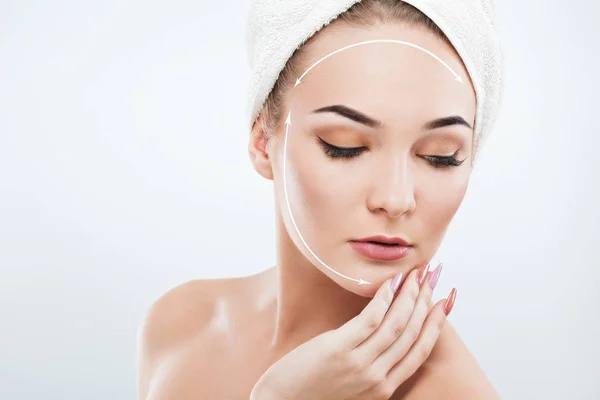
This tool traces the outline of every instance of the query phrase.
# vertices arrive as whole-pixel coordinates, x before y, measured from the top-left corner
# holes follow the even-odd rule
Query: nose
[[[405,214],[409,214],[413,212],[416,206],[414,174],[411,170],[409,163],[406,159],[402,160],[397,159],[391,162],[380,163],[379,167],[374,173],[371,187],[367,202],[367,206],[372,212],[379,213],[386,213],[389,218],[397,218]]]

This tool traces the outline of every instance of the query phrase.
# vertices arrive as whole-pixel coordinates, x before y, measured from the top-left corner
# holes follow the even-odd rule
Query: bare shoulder
[[[180,336],[188,334],[202,325],[202,321],[209,317],[213,304],[226,282],[226,280],[194,280],[179,285],[171,289],[154,301],[147,311],[138,332],[138,338],[142,340],[144,345],[150,345],[154,348],[160,348],[172,342],[175,336]],[[189,317],[192,313],[195,317],[192,322]]]
[[[429,358],[415,374],[401,388],[400,398],[407,400],[429,399],[466,400],[499,400],[499,396],[478,363],[453,327],[447,322],[444,326],[437,343]]]
[[[237,279],[218,279],[194,280],[179,285],[171,289],[158,298],[149,308],[138,330],[137,339],[137,380],[138,398],[146,399],[152,378],[164,359],[194,338],[199,337],[213,314],[214,306],[217,300],[227,293],[236,280]]]

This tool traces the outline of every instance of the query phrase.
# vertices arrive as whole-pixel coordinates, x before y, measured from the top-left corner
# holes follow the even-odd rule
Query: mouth
[[[358,253],[370,259],[381,261],[394,261],[405,257],[413,247],[408,241],[398,237],[375,236],[356,240],[349,241],[350,246]]]

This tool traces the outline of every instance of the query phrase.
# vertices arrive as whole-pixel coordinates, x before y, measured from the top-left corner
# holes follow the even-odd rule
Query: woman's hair
[[[335,20],[342,21],[354,26],[367,27],[381,23],[396,22],[401,22],[413,27],[425,28],[452,46],[451,42],[443,32],[429,17],[413,6],[400,0],[364,0],[356,3],[346,11],[338,16]],[[276,127],[280,124],[283,112],[283,98],[285,93],[295,82],[300,73],[299,68],[303,59],[305,46],[300,46],[289,59],[280,74],[264,105],[263,132],[275,132]]]

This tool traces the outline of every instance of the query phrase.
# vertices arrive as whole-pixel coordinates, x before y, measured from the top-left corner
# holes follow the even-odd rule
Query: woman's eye
[[[330,144],[319,137],[319,140],[322,148],[326,155],[331,158],[344,158],[348,159],[356,157],[363,153],[368,148],[364,147],[341,147]],[[444,168],[460,166],[466,159],[460,160],[456,157],[458,151],[450,156],[422,156],[435,168]]]
[[[467,159],[459,160],[456,156],[457,152],[450,156],[423,156],[430,164],[436,168],[445,168],[459,166]]]
[[[322,148],[326,155],[331,158],[351,158],[356,157],[363,153],[366,149],[366,147],[338,147],[326,142],[322,139],[318,138],[320,142]]]

